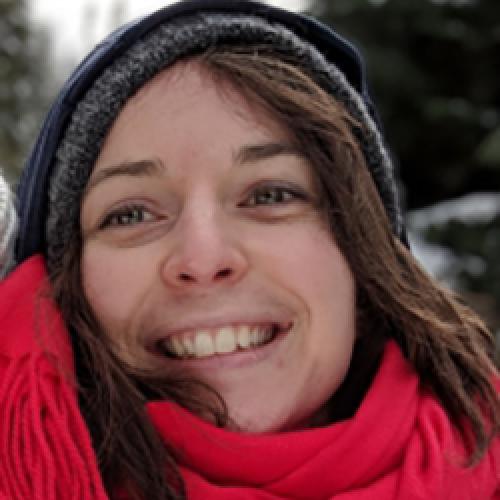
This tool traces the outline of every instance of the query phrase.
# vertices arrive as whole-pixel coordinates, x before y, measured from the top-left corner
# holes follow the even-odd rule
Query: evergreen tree
[[[409,209],[416,208],[474,191],[500,191],[500,86],[497,81],[500,70],[500,3],[496,0],[332,0],[313,0],[311,11],[361,46],[367,64],[372,90],[386,125],[390,143],[400,164],[402,178],[408,189],[406,201]]]
[[[37,30],[29,23],[28,6],[24,0],[0,0],[0,165],[11,182],[17,178],[31,146],[47,106],[48,99],[47,92],[50,69],[47,54],[47,41],[42,32]]]

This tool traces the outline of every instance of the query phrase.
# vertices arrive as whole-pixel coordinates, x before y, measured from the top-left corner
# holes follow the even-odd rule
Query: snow
[[[469,224],[488,222],[500,213],[500,193],[472,193],[462,197],[446,201],[418,210],[410,212],[407,217],[407,223],[411,248],[414,255],[419,260],[429,273],[438,278],[442,278],[453,267],[457,260],[452,251],[444,247],[426,242],[422,236],[425,229],[431,225],[442,225],[453,219]],[[484,264],[480,259],[472,257],[466,262],[462,259],[461,266],[466,267],[468,271],[480,273]],[[448,275],[447,281],[453,278]]]

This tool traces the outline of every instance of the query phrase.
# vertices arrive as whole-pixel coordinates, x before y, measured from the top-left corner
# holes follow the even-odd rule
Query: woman
[[[17,267],[2,285],[1,441],[5,452],[0,479],[0,492],[8,498],[368,499],[381,498],[500,498],[499,415],[493,338],[480,320],[423,272],[408,251],[390,160],[384,147],[358,55],[349,44],[317,22],[255,3],[214,1],[178,3],[117,32],[85,60],[67,84],[47,120],[21,182]]]

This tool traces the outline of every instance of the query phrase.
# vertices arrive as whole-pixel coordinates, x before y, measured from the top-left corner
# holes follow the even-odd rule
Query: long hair
[[[219,46],[192,57],[219,89],[230,88],[266,112],[289,131],[296,146],[311,164],[321,193],[321,211],[338,246],[348,262],[356,281],[357,337],[349,371],[342,385],[332,397],[331,422],[352,416],[376,372],[385,341],[393,337],[418,374],[423,385],[439,400],[463,438],[469,452],[468,467],[480,460],[500,427],[500,403],[492,380],[495,374],[493,337],[478,316],[425,273],[404,245],[393,235],[388,218],[354,133],[360,127],[323,87],[302,69],[299,62],[275,53],[272,46]],[[185,499],[182,481],[176,467],[175,451],[162,442],[146,415],[145,402],[151,398],[165,398],[175,401],[199,414],[208,415],[221,426],[227,422],[227,411],[220,397],[200,382],[180,379],[167,380],[134,372],[115,356],[83,293],[80,267],[82,243],[78,238],[70,243],[60,268],[52,277],[55,299],[72,334],[79,380],[81,409],[91,434],[104,484],[111,498],[121,489],[126,489],[134,498]]]

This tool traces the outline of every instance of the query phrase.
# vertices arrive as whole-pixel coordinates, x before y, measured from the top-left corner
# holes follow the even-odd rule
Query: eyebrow
[[[234,157],[234,163],[241,165],[252,163],[256,163],[263,160],[282,155],[294,155],[303,157],[304,155],[299,149],[291,144],[282,142],[271,142],[262,144],[246,145],[242,146],[237,152]]]
[[[106,167],[96,172],[90,179],[84,191],[83,196],[84,198],[88,193],[88,192],[99,184],[108,179],[119,176],[131,176],[135,177],[150,176],[157,176],[162,174],[165,170],[165,166],[160,159],[144,159],[146,160],[132,161],[119,163],[119,164]]]
[[[105,181],[112,178],[122,176],[142,177],[149,176],[159,176],[166,172],[166,165],[159,159],[145,159],[136,161],[128,161],[105,167],[95,172],[90,179],[83,193],[83,199],[95,187]],[[240,165],[252,164],[263,160],[282,155],[287,155],[304,156],[302,152],[291,144],[278,142],[269,142],[269,143],[245,145],[240,148],[234,156],[233,160],[235,164]]]

